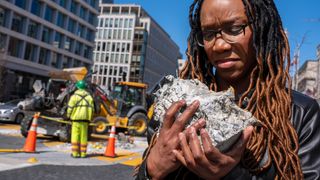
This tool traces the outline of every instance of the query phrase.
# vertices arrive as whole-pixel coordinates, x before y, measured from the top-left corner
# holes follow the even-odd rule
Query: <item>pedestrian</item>
[[[94,104],[92,96],[85,90],[87,86],[85,81],[81,80],[76,82],[76,86],[78,90],[72,95],[68,103],[67,116],[72,122],[71,140],[72,148],[72,157],[77,158],[82,157],[80,158],[85,158],[87,149],[88,131],[88,126],[92,118],[94,110]]]
[[[185,124],[199,106],[199,101],[194,101],[181,115],[177,116],[177,112],[186,104],[184,100],[173,103],[164,116],[164,122],[159,134],[155,133],[156,124],[148,129],[148,135],[152,137],[137,173],[137,179],[291,179],[320,179],[320,159],[318,153],[320,146],[320,113],[319,106],[315,100],[290,89],[291,81],[289,73],[290,59],[290,51],[287,37],[278,12],[273,0],[194,0],[189,9],[189,22],[191,29],[188,40],[187,60],[179,76],[184,79],[197,79],[206,84],[211,90],[218,91],[227,90],[231,85],[235,91],[235,101],[238,106],[251,112],[262,124],[258,127],[249,127],[244,130],[242,136],[234,146],[226,153],[219,152],[212,144],[207,131],[203,128],[205,124],[205,120],[200,120],[184,131]],[[200,131],[201,144],[196,131]]]

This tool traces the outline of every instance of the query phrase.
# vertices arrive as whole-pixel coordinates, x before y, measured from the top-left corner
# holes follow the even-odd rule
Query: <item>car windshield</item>
[[[15,106],[22,100],[20,99],[14,99],[16,100],[12,100],[5,103],[5,105],[10,105]]]

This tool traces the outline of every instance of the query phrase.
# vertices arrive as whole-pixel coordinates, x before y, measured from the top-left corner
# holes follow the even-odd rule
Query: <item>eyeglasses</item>
[[[224,28],[219,29],[221,30],[217,30],[211,29],[213,30],[205,30],[201,31],[196,34],[196,38],[198,45],[203,47],[206,45],[210,45],[214,44],[217,38],[217,35],[220,34],[223,39],[228,43],[235,43],[244,37],[246,27],[249,26],[250,23],[246,23],[246,24],[239,25],[235,25]]]

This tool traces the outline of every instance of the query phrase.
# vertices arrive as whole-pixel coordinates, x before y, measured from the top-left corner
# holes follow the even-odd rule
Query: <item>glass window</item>
[[[8,49],[8,54],[12,56],[19,57],[20,54],[19,54],[21,51],[22,45],[22,41],[16,38],[12,37],[10,37]]]
[[[109,23],[109,27],[113,27],[113,19],[110,19]]]
[[[81,50],[83,45],[81,44],[83,43],[77,42],[76,41],[76,45],[75,52],[76,54],[81,55]]]
[[[99,18],[99,27],[103,27],[103,19],[101,18]]]
[[[106,18],[105,21],[105,27],[109,27],[109,18]]]
[[[13,15],[13,16],[11,29],[17,32],[18,32],[22,33],[24,20],[23,19],[22,17],[16,14]]]
[[[75,14],[76,16],[77,12],[77,8],[78,4],[74,1],[72,1],[71,4],[71,9],[70,7],[71,12]]]
[[[56,31],[55,38],[55,39],[53,43],[53,46],[57,48],[63,48],[63,43],[62,38],[63,40],[63,35],[61,33],[57,32]]]
[[[6,9],[4,9],[0,7],[0,26],[1,26],[5,27],[6,25],[6,14],[7,14],[5,10]]]
[[[129,28],[132,28],[133,26],[133,19],[130,19],[129,24]]]
[[[111,38],[116,39],[117,37],[117,35],[118,31],[119,30],[115,29],[113,31],[113,37]]]
[[[57,21],[57,25],[62,28],[66,27],[65,26],[66,16],[60,12],[58,14]]]
[[[40,0],[33,0],[32,2],[31,9],[31,13],[35,15],[40,16],[40,5],[41,5],[39,1]]]
[[[68,30],[69,31],[72,33],[74,33],[75,29],[75,22],[76,24],[75,20],[74,20],[70,18],[69,17]]]
[[[89,11],[89,15],[88,20],[91,25],[95,26],[96,25],[95,20],[96,19],[94,14],[90,12]],[[101,27],[102,27],[102,26],[101,25]]]
[[[80,17],[84,20],[86,20],[86,9],[82,6],[80,6]]]
[[[58,54],[54,52],[52,52],[51,66],[57,68],[59,68],[61,63],[61,54]]]
[[[131,36],[131,30],[128,30],[128,40],[132,40],[131,39],[132,34]]]
[[[49,57],[50,53],[49,50],[45,49],[46,48],[41,48],[40,50],[39,59],[38,63],[40,64],[47,65],[49,61]]]
[[[41,41],[42,40],[43,42],[50,43],[51,30],[49,28],[45,27],[43,27],[42,37]]]
[[[68,68],[68,58],[70,57],[65,56],[63,59],[62,64],[62,68]]]
[[[53,21],[54,14],[53,16],[54,11],[51,7],[47,5],[46,8],[45,15],[45,19],[50,22],[54,22]]]
[[[123,19],[120,19],[119,22],[119,27],[123,27]]]
[[[0,33],[0,49],[4,49],[6,46],[7,35]]]
[[[65,8],[67,8],[67,0],[59,0],[59,5]]]
[[[94,39],[94,31],[87,29],[86,37],[87,35],[86,39],[89,41],[93,41]]]
[[[75,60],[74,63],[74,67],[80,67],[81,65],[81,61],[77,60]]]
[[[23,9],[26,9],[26,0],[15,0],[15,5]]]
[[[77,29],[77,36],[80,36],[81,37],[83,29],[83,25],[80,25],[80,23]]]
[[[119,27],[119,19],[115,19],[115,22],[114,27],[117,27],[115,28]]]
[[[70,51],[71,49],[71,39],[68,37],[67,36],[64,44],[64,46],[65,50]]]
[[[130,20],[126,19],[124,21],[124,28],[128,28],[129,26],[129,21]]]
[[[84,46],[84,50],[83,48],[84,53],[84,57],[87,58],[89,58],[89,47],[85,45]]]
[[[27,43],[26,46],[24,57],[25,60],[28,60],[34,62],[36,57],[36,46],[30,43]]]
[[[30,20],[29,23],[27,35],[30,37],[32,37],[36,39],[37,39],[38,34],[39,30],[39,26],[40,28],[39,24],[38,24],[35,22]]]

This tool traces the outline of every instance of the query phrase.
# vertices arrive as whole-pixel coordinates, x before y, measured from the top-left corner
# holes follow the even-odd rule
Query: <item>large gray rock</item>
[[[184,99],[185,99],[188,106],[195,100],[200,100],[200,105],[194,116],[189,121],[187,125],[188,126],[201,118],[206,119],[206,129],[208,132],[214,145],[222,152],[227,151],[238,139],[241,135],[243,129],[250,125],[256,124],[258,121],[253,117],[251,113],[240,108],[234,103],[234,93],[232,88],[224,92],[218,92],[210,91],[206,85],[197,80],[186,80],[175,78],[169,75],[165,77],[159,85],[158,89],[153,93],[155,96],[155,103],[154,120],[159,121],[161,126],[163,122],[163,118],[166,110],[171,106],[173,102]],[[182,108],[178,115],[183,112],[184,108]]]

